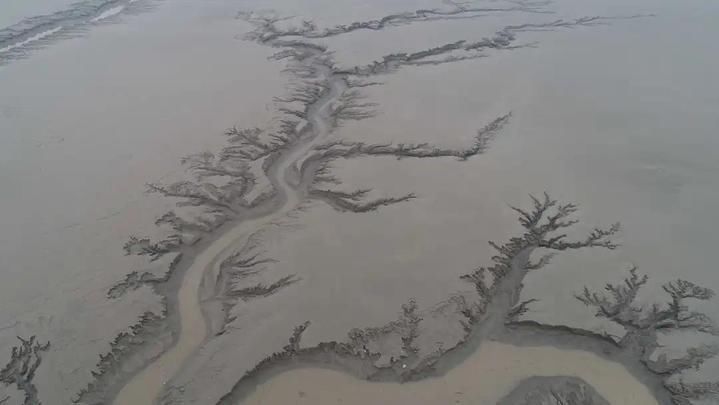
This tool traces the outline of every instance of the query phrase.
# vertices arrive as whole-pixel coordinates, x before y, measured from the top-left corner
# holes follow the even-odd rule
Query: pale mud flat
[[[4,363],[17,336],[37,335],[39,340],[52,342],[35,379],[43,404],[67,404],[89,381],[101,353],[108,351],[110,341],[146,311],[160,311],[159,298],[145,287],[118,301],[106,297],[109,288],[141,262],[123,255],[122,245],[131,234],[154,235],[154,220],[171,206],[172,202],[144,195],[145,183],[175,177],[184,170],[177,163],[182,156],[222,144],[225,128],[250,122],[259,125],[273,117],[268,105],[284,86],[278,67],[265,61],[270,51],[234,38],[243,32],[234,18],[235,6],[226,2],[172,1],[146,14],[122,17],[114,24],[95,27],[81,37],[63,40],[32,52],[29,57],[0,67],[0,208],[0,351]]]
[[[648,390],[640,384],[621,366],[607,362],[589,353],[544,347],[536,348],[518,347],[495,342],[487,342],[474,354],[444,376],[423,381],[400,384],[368,382],[332,370],[311,368],[299,369],[283,372],[258,387],[242,404],[251,405],[290,404],[334,405],[407,404],[425,405],[446,404],[491,405],[497,404],[520,381],[528,377],[566,375],[577,376],[592,386],[612,405],[657,405],[656,401]]]

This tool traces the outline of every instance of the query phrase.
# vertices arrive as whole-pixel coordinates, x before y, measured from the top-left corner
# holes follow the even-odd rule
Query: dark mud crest
[[[531,377],[520,382],[515,389],[499,401],[497,405],[609,405],[611,404],[584,381],[575,377],[556,376],[554,377]]]

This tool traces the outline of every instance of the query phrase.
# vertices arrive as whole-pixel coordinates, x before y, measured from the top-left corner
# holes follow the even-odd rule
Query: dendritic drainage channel
[[[580,379],[572,377],[554,376],[556,377],[531,377],[520,382],[515,389],[505,397],[500,400],[497,405],[558,405],[565,404],[588,405],[609,405],[611,404],[584,381]]]
[[[579,208],[573,204],[561,204],[546,194],[542,197],[532,197],[532,209],[512,208],[518,213],[523,232],[503,243],[490,242],[497,252],[489,266],[479,268],[461,277],[475,288],[473,293],[456,295],[422,312],[412,300],[403,306],[397,320],[383,326],[350,330],[345,341],[324,342],[312,347],[301,347],[301,336],[310,325],[308,321],[296,327],[283,349],[266,358],[240,379],[230,392],[223,397],[219,404],[238,404],[253,396],[257,387],[282,373],[305,367],[339,370],[363,380],[383,382],[404,382],[442,376],[477,351],[483,343],[500,342],[520,348],[551,347],[574,353],[586,352],[595,356],[598,361],[620,365],[662,405],[687,405],[697,401],[715,401],[719,399],[719,381],[683,381],[684,372],[700,368],[704,362],[719,355],[719,345],[707,344],[689,348],[685,353],[671,358],[660,351],[659,338],[665,335],[689,332],[708,337],[719,336],[719,329],[708,315],[689,306],[691,302],[712,299],[715,293],[711,290],[681,278],[662,285],[668,300],[648,306],[637,304],[637,296],[649,279],[633,267],[622,283],[605,285],[605,292],[595,292],[587,288],[574,294],[578,302],[596,310],[596,316],[612,321],[623,328],[624,333],[618,336],[562,325],[543,324],[526,319],[535,298],[521,300],[526,275],[547,266],[555,255],[561,252],[592,248],[615,249],[619,246],[612,240],[619,229],[619,224],[594,229],[583,237],[572,240],[566,236],[578,222],[574,217]],[[554,376],[542,379],[541,388],[535,379],[520,381],[501,403],[518,404],[517,398],[531,396],[539,403],[555,404],[572,403],[603,404],[608,402],[590,385],[575,376]],[[552,365],[542,364],[543,373],[551,372]],[[583,402],[566,402],[570,399]]]
[[[132,235],[124,247],[127,254],[145,257],[148,264],[133,271],[108,291],[110,300],[147,285],[163,298],[164,311],[144,314],[130,329],[114,338],[110,351],[100,357],[91,383],[76,396],[75,403],[91,404],[108,403],[126,404],[153,403],[162,393],[163,387],[206,340],[225,331],[231,308],[276,294],[302,280],[290,273],[270,283],[249,282],[271,258],[262,257],[260,232],[299,208],[310,199],[324,202],[340,212],[363,213],[416,198],[415,194],[369,198],[370,190],[343,190],[338,179],[330,173],[333,160],[385,155],[400,158],[452,158],[462,161],[485,153],[491,141],[511,119],[511,114],[500,116],[479,130],[471,145],[456,149],[427,144],[396,144],[376,145],[350,141],[329,140],[329,135],[344,121],[372,118],[377,106],[364,98],[362,88],[381,84],[375,79],[409,66],[428,66],[459,62],[490,56],[492,52],[516,50],[529,45],[517,42],[522,32],[551,31],[609,23],[613,17],[581,17],[570,21],[547,18],[547,3],[514,1],[501,8],[495,1],[487,8],[448,2],[442,8],[394,14],[379,19],[321,28],[308,20],[295,25],[271,13],[241,13],[238,17],[255,27],[246,38],[277,50],[272,59],[284,62],[291,82],[288,94],[277,98],[278,116],[267,128],[232,128],[226,132],[227,145],[216,153],[204,152],[183,158],[191,178],[168,184],[148,184],[148,191],[177,200],[176,208],[157,219],[156,224],[167,232],[159,241]],[[385,30],[400,25],[439,20],[468,19],[498,13],[524,13],[544,20],[533,23],[506,26],[487,39],[462,39],[446,44],[430,44],[424,51],[391,53],[381,59],[354,66],[338,66],[332,56],[332,50],[319,43],[324,38],[339,36],[358,30]],[[449,354],[437,353],[398,374],[382,367],[376,377],[390,380],[424,376],[427,368],[422,364],[441,364]],[[473,316],[481,307],[464,307],[459,298],[452,298],[444,312]],[[281,357],[305,356],[299,348],[300,330]],[[521,314],[524,307],[505,297],[501,307]],[[368,353],[343,356],[366,364]],[[397,356],[382,359],[395,370]],[[503,317],[483,322],[503,326]],[[465,329],[498,331],[498,327],[472,328]],[[554,246],[574,248],[557,239]],[[528,257],[530,250],[513,253]],[[241,389],[227,395],[233,399]],[[456,348],[472,348],[467,343]],[[250,380],[242,378],[238,387]]]
[[[23,396],[23,405],[39,405],[38,391],[33,381],[35,377],[35,373],[42,362],[42,356],[50,347],[50,342],[40,343],[34,335],[28,339],[18,338],[20,343],[12,348],[10,360],[0,372],[0,382],[6,386],[15,387]],[[12,399],[9,397],[4,398],[0,397],[0,405]]]

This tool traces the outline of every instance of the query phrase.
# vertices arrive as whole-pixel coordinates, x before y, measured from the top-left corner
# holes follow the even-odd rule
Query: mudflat
[[[719,393],[715,287],[719,284],[710,254],[717,241],[711,208],[719,201],[716,130],[717,82],[713,81],[716,4],[700,2],[691,8],[669,2],[399,1],[230,2],[92,0],[74,4],[37,2],[11,8],[0,34],[0,115],[1,201],[0,345],[8,354],[0,374],[0,403],[49,404],[254,403],[683,404],[712,402]]]

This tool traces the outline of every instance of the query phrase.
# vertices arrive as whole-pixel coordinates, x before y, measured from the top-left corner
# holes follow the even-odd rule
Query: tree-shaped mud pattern
[[[421,312],[413,300],[403,307],[398,320],[383,326],[351,330],[346,342],[329,342],[289,352],[285,351],[272,355],[247,374],[221,402],[225,404],[236,403],[251,391],[254,384],[277,369],[285,368],[287,363],[317,365],[333,364],[361,378],[386,381],[403,381],[420,379],[446,369],[454,353],[504,333],[507,324],[512,323],[519,313],[526,311],[528,301],[520,302],[523,281],[527,274],[548,264],[554,252],[597,247],[613,249],[618,246],[610,239],[619,229],[618,223],[607,228],[596,228],[581,239],[571,239],[563,232],[578,223],[572,216],[578,210],[575,204],[560,204],[546,194],[541,198],[532,197],[534,208],[530,211],[514,208],[520,215],[519,221],[526,232],[502,244],[489,242],[497,251],[489,267],[481,267],[461,278],[474,285],[474,292],[452,295],[447,300]],[[546,254],[535,261],[531,260],[532,253],[539,249],[554,251]],[[444,341],[437,343],[436,336],[441,336]]]
[[[647,308],[634,304],[638,291],[649,280],[632,269],[628,278],[618,285],[610,284],[605,287],[606,294],[593,292],[587,288],[576,299],[597,310],[597,316],[616,322],[627,331],[619,340],[608,335],[563,325],[550,325],[518,319],[535,299],[521,300],[524,279],[529,273],[548,265],[555,254],[563,251],[596,247],[614,249],[619,246],[611,239],[619,230],[618,223],[606,228],[595,228],[582,238],[570,239],[566,234],[579,220],[572,218],[579,208],[574,204],[560,204],[545,193],[542,198],[531,197],[533,204],[531,211],[513,207],[525,232],[502,244],[489,242],[498,251],[489,267],[481,267],[461,278],[474,285],[474,294],[458,294],[428,310],[419,311],[413,301],[404,306],[399,319],[384,326],[351,330],[346,342],[328,342],[311,347],[276,353],[259,364],[242,378],[220,403],[235,404],[252,392],[255,385],[290,365],[333,366],[365,380],[406,381],[444,373],[460,358],[487,340],[500,340],[519,346],[549,345],[572,350],[584,350],[621,364],[652,392],[660,405],[687,405],[692,401],[716,397],[719,384],[711,382],[688,383],[676,378],[684,371],[699,368],[705,361],[719,354],[717,347],[708,345],[689,349],[684,357],[670,359],[665,355],[653,356],[659,347],[657,335],[682,330],[713,334],[718,330],[706,314],[689,309],[685,300],[706,300],[713,297],[713,291],[684,280],[665,283],[663,288],[670,298],[665,305],[655,304]],[[566,377],[555,377],[556,381],[530,392],[524,387],[511,395],[525,395],[548,404],[603,404],[607,402],[585,383],[567,382]],[[436,337],[435,330],[442,330],[446,340],[437,348],[435,339],[429,344],[425,336]],[[531,257],[540,249],[543,253],[535,260]],[[451,333],[453,329],[462,331],[459,335]]]
[[[36,372],[42,361],[42,353],[46,351],[51,347],[49,342],[43,344],[37,341],[35,335],[26,340],[18,336],[20,344],[12,348],[10,361],[6,365],[0,372],[0,382],[7,386],[14,386],[25,395],[23,405],[40,405],[41,403],[38,397],[38,390],[33,382]],[[7,399],[2,399],[1,403]]]
[[[240,13],[239,17],[255,27],[246,38],[278,51],[269,59],[284,62],[291,81],[286,95],[275,97],[277,116],[265,128],[232,128],[225,132],[227,143],[221,150],[190,155],[181,161],[189,173],[188,178],[166,184],[150,183],[147,191],[176,200],[176,208],[156,219],[165,236],[157,240],[139,235],[131,236],[124,247],[126,254],[146,257],[147,265],[131,272],[107,292],[115,300],[131,291],[147,285],[163,298],[164,310],[159,314],[148,313],[114,341],[110,352],[102,356],[92,382],[77,396],[77,402],[108,402],[151,359],[162,360],[164,354],[181,339],[188,321],[180,308],[202,307],[204,315],[224,312],[224,324],[211,327],[213,334],[224,334],[227,324],[235,321],[228,311],[238,305],[251,305],[254,300],[269,297],[300,281],[296,275],[285,274],[271,281],[249,281],[274,263],[260,248],[262,229],[275,224],[288,213],[303,209],[305,201],[320,201],[339,211],[353,213],[370,212],[419,197],[414,194],[373,197],[370,189],[342,190],[340,180],[332,174],[332,161],[367,156],[392,156],[398,158],[452,158],[463,161],[486,152],[490,142],[510,120],[510,114],[500,116],[480,130],[471,144],[459,149],[427,144],[369,144],[360,141],[331,139],[330,135],[346,120],[361,120],[373,117],[379,105],[367,100],[361,89],[380,84],[373,77],[393,73],[407,66],[429,66],[490,56],[493,51],[518,49],[531,44],[517,42],[521,34],[530,31],[550,31],[608,23],[611,19],[600,17],[584,17],[573,20],[550,20],[504,27],[489,38],[462,39],[446,44],[428,44],[423,51],[391,53],[380,60],[343,68],[334,61],[332,50],[317,41],[361,30],[381,31],[401,25],[440,20],[472,19],[491,14],[526,14],[546,19],[547,3],[517,0],[485,7],[450,1],[442,8],[396,13],[376,19],[322,28],[310,21],[294,22],[269,13]],[[546,235],[569,224],[561,221],[574,210],[568,205],[542,228],[530,226],[524,238],[501,246],[496,265],[486,270],[493,274],[496,286],[483,286],[489,289],[512,288],[512,299],[502,301],[504,313],[497,325],[526,311],[531,302],[517,303],[520,288],[503,278],[522,279],[524,272],[548,263],[549,255],[535,263],[522,263],[537,248],[563,250],[594,246],[613,247],[607,239],[615,230],[598,230],[584,240],[568,241],[563,237]],[[420,338],[396,326],[354,335],[356,339],[377,335],[386,336],[386,343],[398,347],[397,355],[391,355],[382,368],[403,368],[395,373],[400,380],[429,369],[447,349],[425,348]],[[457,295],[422,316],[410,303],[403,314],[419,324],[444,318],[439,314],[449,314],[459,327],[458,338],[446,347],[454,347],[488,317],[483,312],[491,300],[482,295],[479,300]],[[199,302],[181,307],[179,292],[190,275],[199,272],[216,285],[203,287],[211,296],[186,295]],[[344,354],[372,360],[370,370],[377,367],[379,358],[369,344],[367,350],[350,348]],[[466,276],[481,289],[484,275],[480,272]],[[221,252],[209,261],[198,264],[197,258],[208,252]],[[220,247],[235,233],[245,238]],[[302,349],[286,352],[280,356],[304,356]],[[176,360],[170,373],[174,374],[182,363]],[[545,212],[556,204],[547,199]],[[347,346],[334,345],[341,353]],[[193,330],[205,330],[198,323]],[[244,229],[251,222],[253,229]]]
[[[655,356],[661,347],[658,340],[661,335],[681,331],[688,331],[719,336],[719,330],[712,319],[705,314],[689,308],[687,300],[709,300],[715,295],[712,290],[681,279],[666,283],[662,287],[669,297],[668,302],[664,304],[653,304],[647,308],[636,303],[639,290],[648,282],[647,275],[639,276],[636,266],[629,271],[629,276],[620,284],[607,284],[605,288],[606,293],[593,292],[586,288],[576,298],[586,305],[595,309],[597,317],[609,319],[623,328],[626,332],[616,343],[624,352],[640,360],[648,371],[663,379],[665,388],[672,393],[674,404],[691,404],[690,400],[719,399],[719,382],[697,382],[689,383],[673,378],[688,370],[698,370],[704,362],[719,355],[719,345],[713,344],[690,348],[686,352],[684,356],[670,359],[663,353]]]

